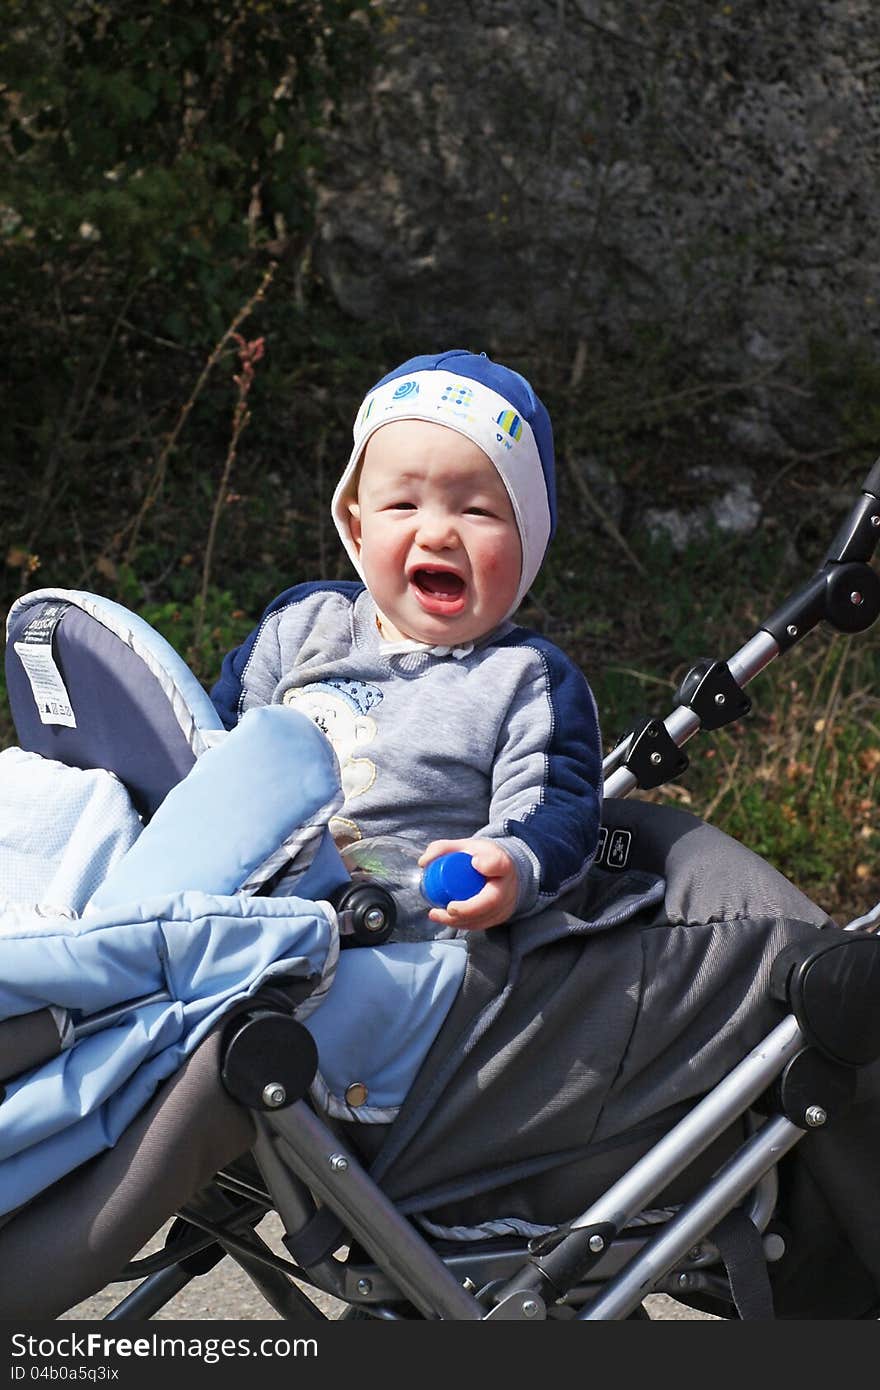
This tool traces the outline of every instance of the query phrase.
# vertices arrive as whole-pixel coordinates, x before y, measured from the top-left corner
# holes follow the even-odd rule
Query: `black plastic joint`
[[[846,563],[829,563],[816,573],[800,591],[788,598],[763,626],[776,642],[781,652],[790,648],[821,621],[825,620],[839,632],[857,632],[867,630],[880,614],[880,578],[867,562],[854,561]]]
[[[780,1110],[790,1122],[805,1130],[821,1129],[839,1118],[852,1105],[857,1085],[857,1073],[855,1069],[830,1060],[815,1048],[807,1047],[795,1055],[786,1065],[777,1081],[777,1102]]]
[[[389,939],[395,927],[397,919],[396,903],[391,893],[381,885],[373,883],[349,883],[331,897],[331,902],[338,914],[341,947],[364,946],[375,946],[383,944]]]
[[[265,1111],[286,1107],[305,1095],[317,1071],[318,1055],[314,1039],[306,1028],[289,1014],[271,1010],[235,1015],[224,1036],[221,1076],[224,1087],[233,1098],[250,1109]]]
[[[837,630],[843,632],[861,632],[871,626],[880,613],[880,576],[866,563],[855,562],[830,566],[826,584],[826,606],[825,619]]]
[[[678,703],[690,707],[699,718],[703,729],[714,730],[745,716],[751,709],[751,700],[736,681],[726,662],[705,658],[692,667],[680,685],[676,695]]]
[[[632,737],[628,752],[623,764],[635,777],[640,788],[647,790],[662,785],[688,768],[689,759],[677,745],[661,720],[655,718],[647,721]]]
[[[193,1277],[203,1276],[209,1272],[226,1257],[226,1252],[216,1241],[178,1261],[178,1268]],[[164,1248],[173,1254],[174,1242],[194,1233],[195,1228],[183,1218],[177,1217],[174,1221],[165,1240]]]
[[[770,992],[773,997],[789,1006],[797,1019],[807,1041],[831,1060],[854,1068],[871,1063],[880,1056],[880,1009],[876,1006],[880,993],[880,938],[872,934],[835,934],[830,941],[792,943],[777,956],[771,969]]]
[[[786,651],[823,620],[825,613],[825,602],[827,574],[824,570],[818,572],[796,593],[788,598],[763,625],[763,629],[773,637],[782,653]]]

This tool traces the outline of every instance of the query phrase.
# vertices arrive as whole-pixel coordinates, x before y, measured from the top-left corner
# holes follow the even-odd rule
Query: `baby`
[[[409,938],[491,927],[539,911],[584,880],[596,849],[601,805],[601,746],[595,702],[583,674],[553,643],[511,621],[538,572],[554,530],[556,511],[552,427],[546,409],[522,376],[485,356],[459,350],[411,359],[381,379],[367,394],[355,418],[353,451],[333,496],[332,513],[340,538],[362,582],[307,582],[287,590],[268,606],[257,629],[226,658],[212,697],[228,728],[252,705],[282,702],[306,712],[331,739],[340,764],[345,802],[330,827],[338,845],[384,833],[400,836],[422,848],[421,864],[451,850],[464,850],[488,882],[474,898],[403,921],[399,934]]]

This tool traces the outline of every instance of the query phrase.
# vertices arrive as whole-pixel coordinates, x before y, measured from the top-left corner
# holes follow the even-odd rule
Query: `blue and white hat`
[[[556,504],[552,426],[547,410],[523,376],[483,355],[453,349],[440,354],[414,357],[392,371],[371,388],[358,410],[354,425],[354,448],[332,499],[332,513],[340,538],[357,572],[362,573],[350,529],[348,505],[356,469],[368,439],[382,425],[396,420],[417,419],[442,424],[465,435],[486,453],[500,474],[510,498],[522,545],[521,579],[510,614],[520,605],[538,572],[556,526]]]

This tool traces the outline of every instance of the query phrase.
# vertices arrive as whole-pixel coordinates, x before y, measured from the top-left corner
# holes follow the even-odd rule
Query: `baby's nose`
[[[427,548],[451,548],[458,544],[458,532],[454,517],[446,513],[438,512],[425,512],[420,517],[417,538],[418,543]]]

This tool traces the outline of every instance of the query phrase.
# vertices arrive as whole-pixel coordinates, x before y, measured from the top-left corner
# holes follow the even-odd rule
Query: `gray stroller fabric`
[[[447,1227],[509,1217],[539,1225],[573,1218],[634,1160],[634,1144],[647,1148],[783,1019],[784,1009],[769,997],[769,975],[773,960],[786,944],[815,935],[816,926],[791,920],[739,918],[736,922],[674,926],[634,922],[604,936],[563,938],[525,958],[513,987],[508,986],[516,927],[491,932],[473,942],[464,986],[401,1112],[374,1159],[372,1172],[395,1200]]]
[[[665,886],[663,909],[656,919],[674,925],[782,917],[825,926],[831,924],[830,916],[761,856],[707,822],[678,808],[635,799],[610,798],[605,801],[602,818],[610,837],[624,836],[628,870],[646,870],[664,874]],[[609,870],[605,877],[615,877]]]
[[[625,870],[592,869],[575,915],[557,910],[474,937],[462,989],[392,1129],[384,1137],[352,1135],[352,1142],[370,1145],[374,1173],[396,1199],[444,1224],[472,1224],[494,1213],[541,1224],[571,1218],[737,1063],[784,1015],[768,993],[770,967],[783,946],[831,926],[828,916],[768,863],[729,836],[683,811],[644,802],[607,801],[602,819],[611,832],[625,828],[629,839]],[[608,914],[609,905],[640,898],[647,904],[622,924],[595,936],[584,927]],[[649,868],[663,872],[662,890],[653,902],[645,887]],[[504,1133],[503,1160],[498,1155],[497,1134]]]

